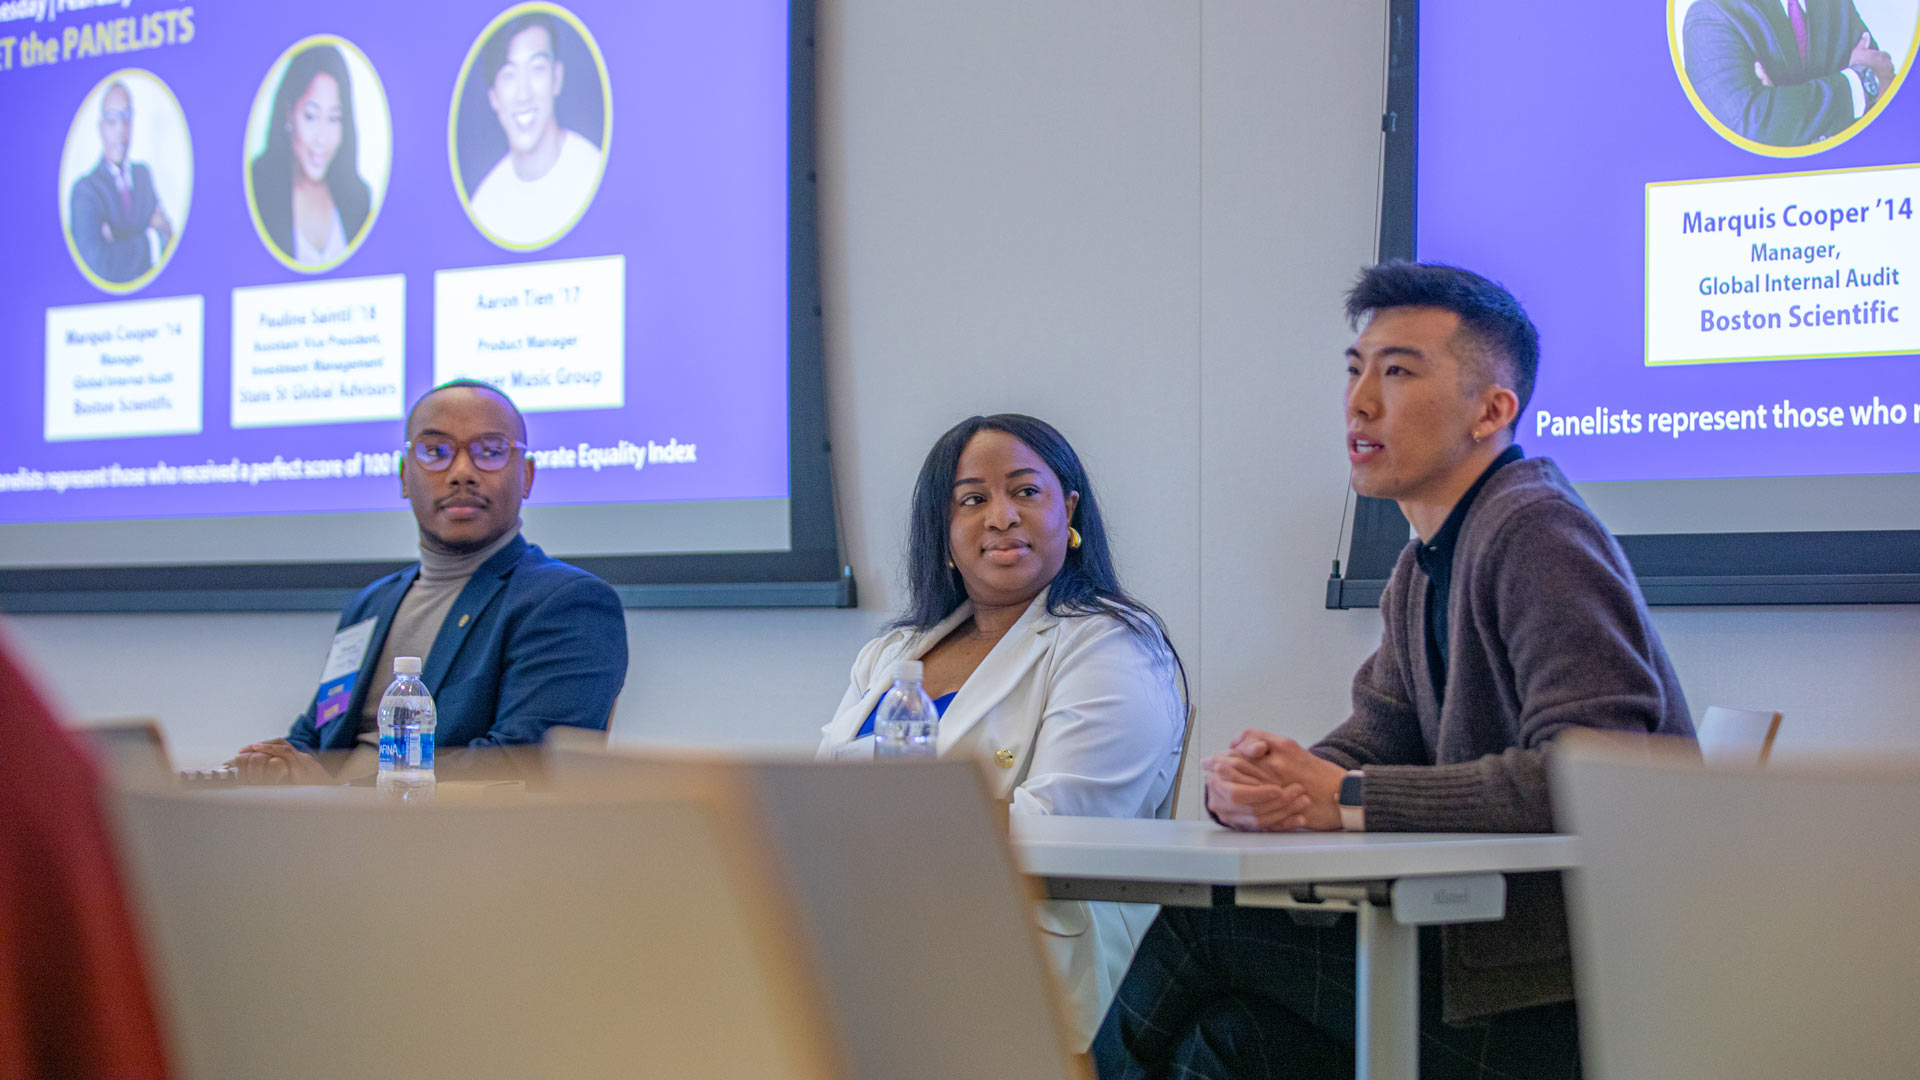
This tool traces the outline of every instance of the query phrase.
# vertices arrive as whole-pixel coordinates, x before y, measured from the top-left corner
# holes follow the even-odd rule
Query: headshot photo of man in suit
[[[71,184],[69,197],[71,238],[82,262],[99,280],[123,285],[137,280],[160,263],[174,241],[174,226],[161,203],[149,165],[132,160],[129,153],[135,124],[133,96],[125,82],[115,81],[101,94],[97,127],[101,149],[97,165]]]
[[[1891,89],[1897,72],[1894,56],[1886,51],[1854,0],[1694,0],[1684,11],[1680,42],[1685,77],[1703,108],[1736,136],[1771,147],[1814,147],[1852,127]],[[1882,1],[1879,8],[1905,8],[1904,31],[1910,35],[1918,5],[1908,0]]]
[[[551,5],[539,4],[513,14],[487,36],[455,107],[460,108],[456,160],[470,185],[468,204],[474,222],[497,244],[524,249],[545,246],[565,235],[592,201],[602,175],[606,104],[597,59],[574,26],[557,16]]]

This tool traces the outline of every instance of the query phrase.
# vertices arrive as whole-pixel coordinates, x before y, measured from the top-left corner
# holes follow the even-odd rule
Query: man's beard
[[[424,528],[420,529],[420,542],[422,547],[437,554],[451,556],[459,556],[468,555],[483,550],[499,540],[511,530],[511,526],[482,538],[471,541],[451,541],[434,534]]]

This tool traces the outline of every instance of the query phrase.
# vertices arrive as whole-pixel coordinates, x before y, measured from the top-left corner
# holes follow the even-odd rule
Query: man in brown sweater
[[[1419,536],[1402,553],[1382,598],[1383,640],[1354,678],[1352,716],[1312,748],[1254,729],[1206,762],[1208,810],[1225,826],[1248,830],[1553,832],[1546,753],[1558,733],[1577,727],[1691,736],[1691,715],[1623,553],[1550,459],[1526,460],[1512,437],[1533,388],[1538,334],[1516,299],[1495,283],[1458,268],[1393,262],[1367,269],[1347,298],[1348,315],[1363,330],[1347,354],[1347,447],[1357,493],[1395,500]],[[1326,928],[1301,925],[1282,910],[1167,908],[1145,939],[1093,1046],[1101,1080],[1351,1076],[1354,1034],[1352,921]],[[1579,1054],[1564,905],[1558,873],[1509,875],[1506,919],[1422,932],[1422,1077],[1511,1077],[1528,1080],[1578,1076]]]

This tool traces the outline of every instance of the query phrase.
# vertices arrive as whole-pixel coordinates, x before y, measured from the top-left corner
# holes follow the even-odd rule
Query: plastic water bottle
[[[382,696],[378,711],[380,742],[380,761],[376,787],[402,801],[415,802],[431,800],[435,787],[434,758],[435,706],[429,693],[419,678],[421,659],[417,657],[395,657],[394,678]]]
[[[891,673],[892,685],[879,704],[874,730],[876,758],[933,758],[937,753],[939,716],[933,702],[922,688],[923,666],[920,661],[899,661],[894,664]]]

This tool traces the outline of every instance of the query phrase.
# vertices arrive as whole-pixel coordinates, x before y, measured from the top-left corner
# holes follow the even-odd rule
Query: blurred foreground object
[[[1555,759],[1559,821],[1580,837],[1583,870],[1568,874],[1585,1064],[1594,1080],[1666,1077],[1802,1080],[1811,1077],[1911,1077],[1920,1058],[1920,1028],[1912,1018],[1920,993],[1920,833],[1920,762],[1866,761],[1723,772],[1653,741],[1637,744],[1578,741]]]
[[[0,636],[0,765],[6,773],[0,788],[0,1080],[58,1077],[68,1080],[163,1080],[170,1074],[138,945],[100,800],[100,774],[74,737],[62,728],[15,660],[4,636]]]
[[[841,1074],[821,1007],[822,985],[791,915],[793,904],[770,873],[764,824],[741,810],[747,800],[720,777],[708,785],[615,798],[527,798],[522,784],[447,785],[447,800],[404,806],[367,787],[251,787],[228,791],[128,790],[118,795],[129,877],[139,886],[158,986],[185,1080],[320,1080],[403,1076],[411,1080],[476,1080],[495,1077],[627,1078],[637,1076],[824,1080]]]
[[[756,757],[603,748],[591,733],[557,729],[548,734],[549,776],[559,791],[617,800],[720,788],[735,791],[765,847],[765,869],[776,881],[808,955],[818,961],[824,1018],[841,1052],[844,1080],[1060,1080],[1083,1075],[1084,1063],[1069,1051],[1068,1001],[1054,980],[1039,938],[1034,887],[1020,875],[1006,837],[1005,803],[991,798],[979,764],[973,760],[905,760],[835,764]]]

